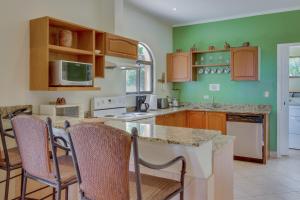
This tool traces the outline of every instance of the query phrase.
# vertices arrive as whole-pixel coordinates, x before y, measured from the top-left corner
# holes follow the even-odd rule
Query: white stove
[[[154,123],[154,118],[153,114],[145,112],[127,112],[126,103],[126,97],[124,96],[118,96],[114,97],[93,97],[91,103],[91,111],[92,117],[97,117],[106,118],[114,120],[125,121],[135,121],[146,122],[145,119],[147,119],[147,122],[152,123],[152,120]]]

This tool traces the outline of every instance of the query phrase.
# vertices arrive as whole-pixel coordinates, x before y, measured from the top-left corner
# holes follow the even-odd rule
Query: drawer
[[[290,116],[289,119],[289,132],[300,132],[300,116]]]
[[[289,116],[300,116],[300,106],[289,106]]]

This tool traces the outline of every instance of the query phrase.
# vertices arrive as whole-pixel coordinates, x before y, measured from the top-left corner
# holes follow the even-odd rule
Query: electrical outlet
[[[264,93],[264,97],[267,98],[269,98],[270,94],[270,92],[269,91],[265,91]]]
[[[212,91],[220,91],[220,84],[209,84],[209,90]]]

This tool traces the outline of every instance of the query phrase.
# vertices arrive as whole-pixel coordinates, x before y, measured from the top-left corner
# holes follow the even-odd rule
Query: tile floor
[[[291,150],[289,156],[283,157],[279,159],[270,159],[267,165],[260,165],[251,163],[235,161],[234,188],[234,200],[300,200],[300,150]]]

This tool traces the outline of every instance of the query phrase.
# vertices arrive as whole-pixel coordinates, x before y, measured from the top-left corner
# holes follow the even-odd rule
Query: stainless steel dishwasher
[[[251,159],[255,160],[259,159],[263,159],[263,115],[233,114],[227,114],[227,134],[230,135],[235,136],[236,138],[234,146],[234,154],[235,158],[240,159],[244,158],[247,160],[251,161]]]

